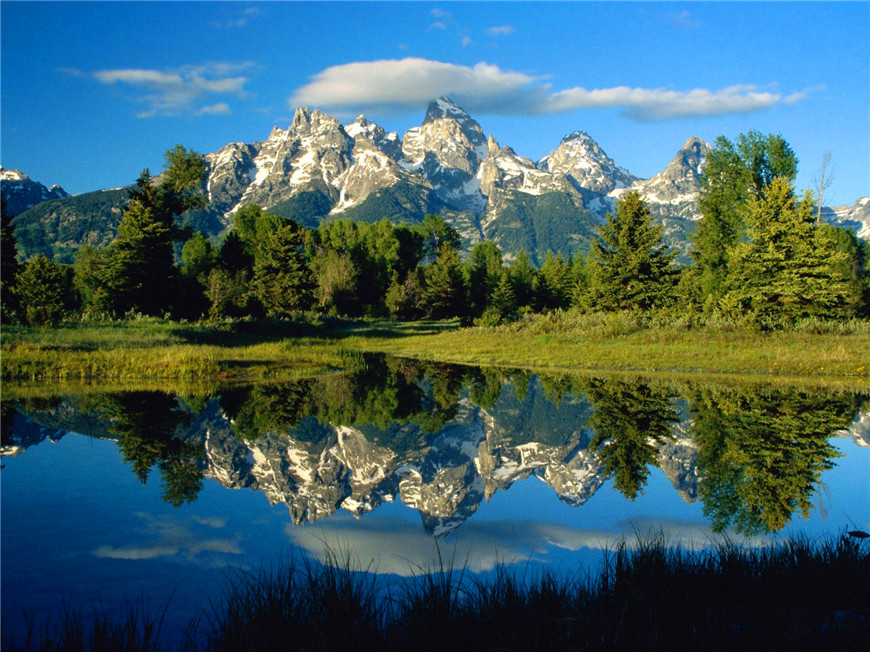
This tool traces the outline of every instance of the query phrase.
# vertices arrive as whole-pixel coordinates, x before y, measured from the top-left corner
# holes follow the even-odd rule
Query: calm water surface
[[[654,381],[530,376],[526,373],[474,369],[367,356],[352,363],[350,371],[302,381],[223,388],[207,395],[178,396],[159,391],[91,392],[70,396],[2,401],[2,623],[4,640],[21,637],[27,622],[57,621],[65,606],[111,611],[139,600],[151,613],[167,612],[163,630],[170,640],[223,593],[229,567],[264,568],[293,556],[320,561],[331,551],[385,575],[408,576],[437,567],[439,556],[483,575],[499,564],[573,572],[599,564],[602,550],[639,534],[659,533],[686,547],[700,547],[727,537],[753,545],[796,534],[819,537],[854,528],[870,530],[870,418],[866,398],[850,393],[661,383]]]

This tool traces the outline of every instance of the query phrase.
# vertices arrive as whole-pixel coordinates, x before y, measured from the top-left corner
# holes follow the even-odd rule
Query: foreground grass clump
[[[752,649],[777,650],[864,649],[870,630],[870,542],[845,535],[820,542],[799,539],[761,549],[748,549],[728,544],[707,551],[687,551],[669,546],[658,536],[630,546],[625,543],[605,554],[603,566],[597,575],[518,574],[502,566],[491,579],[482,579],[448,567],[393,583],[347,561],[337,563],[333,556],[325,566],[292,560],[276,570],[229,576],[226,596],[213,609],[202,643],[207,650],[494,650],[589,650],[692,649],[715,650]],[[65,629],[46,641],[45,649],[64,649]]]

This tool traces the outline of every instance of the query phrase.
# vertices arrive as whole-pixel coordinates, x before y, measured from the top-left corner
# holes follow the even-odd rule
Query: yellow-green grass
[[[800,329],[761,333],[746,329],[692,329],[641,324],[626,319],[572,322],[549,319],[493,328],[460,328],[457,322],[399,324],[384,322],[311,326],[237,324],[217,326],[177,324],[154,319],[117,324],[69,326],[51,329],[4,329],[1,360],[3,381],[109,380],[130,382],[144,379],[211,380],[250,379],[312,375],[341,367],[347,351],[382,352],[411,358],[485,366],[509,367],[563,373],[617,373],[654,375],[686,380],[714,376],[719,380],[734,379],[857,388],[870,387],[870,329],[859,328],[844,332],[812,332]]]
[[[766,334],[748,331],[687,330],[656,328],[643,328],[632,332],[613,334],[578,331],[540,333],[534,330],[504,328],[445,330],[439,334],[391,338],[354,337],[343,342],[347,348],[389,353],[395,355],[482,366],[521,367],[535,370],[576,373],[607,372],[653,374],[685,379],[715,375],[720,380],[731,378],[804,384],[845,386],[861,388],[870,386],[870,333],[833,334],[783,331]]]

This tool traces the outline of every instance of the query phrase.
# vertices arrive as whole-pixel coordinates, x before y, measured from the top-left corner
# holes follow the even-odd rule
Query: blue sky
[[[870,190],[870,2],[776,3],[406,2],[139,3],[0,2],[0,129],[0,162],[48,185],[57,183],[73,194],[131,183],[145,166],[160,171],[163,152],[178,143],[207,154],[230,142],[265,140],[274,124],[286,128],[296,106],[304,103],[348,121],[360,113],[400,134],[421,122],[429,99],[446,93],[469,111],[499,143],[535,160],[554,150],[563,136],[575,130],[587,131],[617,163],[643,178],[661,171],[689,136],[732,138],[751,129],[783,135],[800,158],[799,190],[813,186],[825,153],[830,150],[835,179],[826,191],[826,204],[850,204]]]

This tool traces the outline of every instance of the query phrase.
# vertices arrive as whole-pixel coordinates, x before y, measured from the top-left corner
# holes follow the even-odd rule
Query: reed
[[[223,599],[212,605],[205,636],[194,636],[198,621],[193,621],[176,649],[191,650],[197,640],[203,650],[297,649],[302,650],[440,650],[459,649],[518,650],[580,649],[590,650],[639,649],[863,649],[870,634],[870,541],[845,534],[816,541],[799,538],[760,548],[748,548],[726,541],[699,551],[670,546],[662,535],[641,536],[605,552],[600,570],[561,575],[500,566],[490,578],[473,577],[451,564],[420,570],[412,579],[387,581],[377,575],[374,568],[328,552],[326,564],[291,558],[272,570],[228,572]],[[79,612],[68,612],[60,626],[41,637],[29,636],[23,645],[3,643],[10,650],[45,649],[170,649],[159,638],[162,617],[150,620],[138,607],[117,623],[98,614],[92,621]]]

